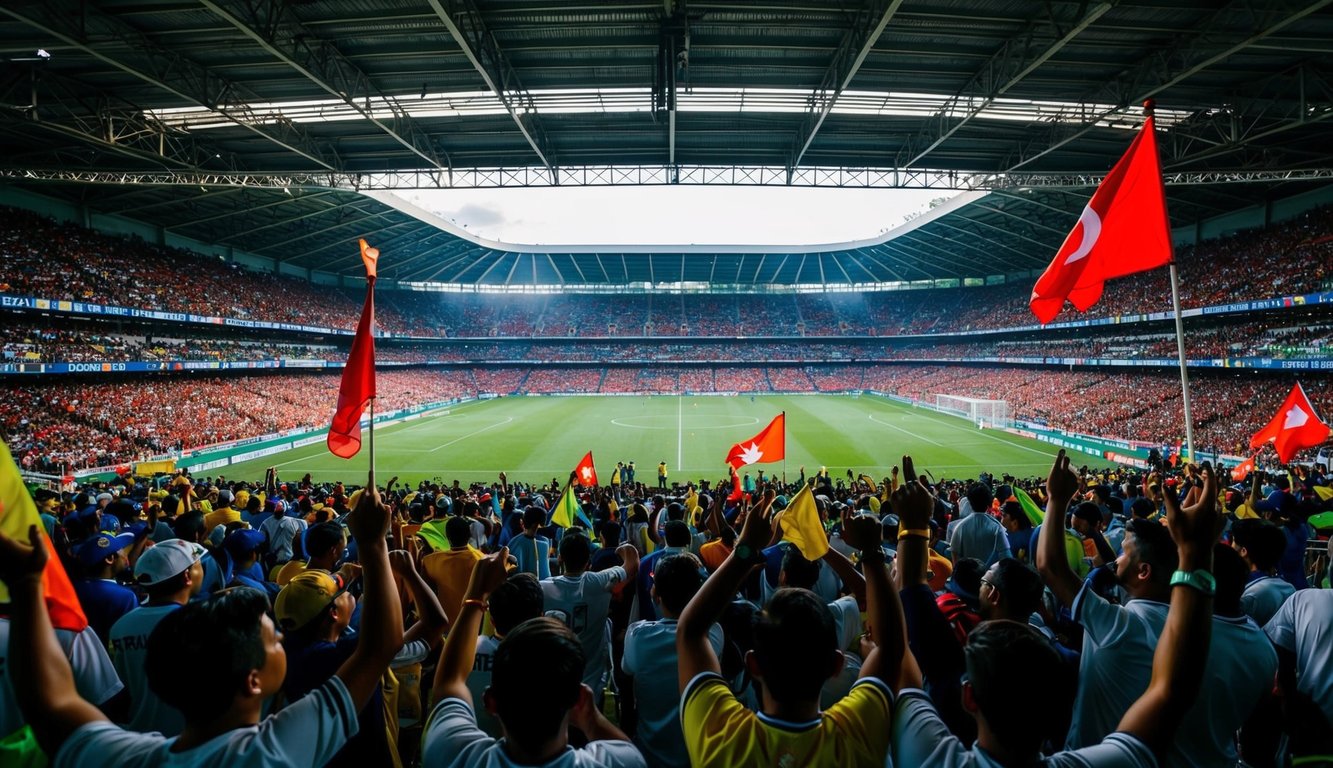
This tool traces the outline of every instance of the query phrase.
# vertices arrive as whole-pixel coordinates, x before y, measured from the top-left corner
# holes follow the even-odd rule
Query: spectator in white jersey
[[[1242,610],[1260,627],[1266,625],[1291,595],[1296,591],[1295,587],[1277,575],[1277,565],[1287,545],[1287,539],[1282,529],[1269,522],[1257,519],[1243,519],[1235,522],[1230,531],[1232,545],[1244,560],[1249,570],[1241,601]]]
[[[491,632],[478,637],[472,670],[466,680],[473,702],[482,701],[485,691],[491,686],[494,654],[503,638],[522,622],[542,616],[544,600],[540,584],[532,574],[515,573],[491,593],[489,601],[489,616],[491,620]],[[503,736],[499,720],[484,707],[476,711],[477,724],[488,736],[497,737]]]
[[[505,547],[477,562],[460,612],[444,646],[434,681],[439,703],[432,709],[422,737],[422,764],[438,768],[507,768],[511,766],[558,766],[562,768],[641,768],[645,760],[622,732],[608,721],[595,704],[592,690],[582,683],[585,665],[582,644],[572,632],[558,621],[545,617],[527,620],[505,636],[494,651],[491,670],[492,680],[482,699],[485,708],[499,720],[505,738],[495,739],[477,727],[472,696],[466,681],[474,664],[477,639],[490,596],[506,581],[505,563],[510,553]],[[576,727],[588,744],[576,749],[570,745],[569,731]]]
[[[894,764],[919,768],[962,768],[966,766],[1074,768],[1154,768],[1173,740],[1182,717],[1196,697],[1211,633],[1212,591],[1210,575],[1214,544],[1221,529],[1211,469],[1204,469],[1205,486],[1197,504],[1181,510],[1172,497],[1167,503],[1172,533],[1180,543],[1181,577],[1171,593],[1169,614],[1153,659],[1152,682],[1128,709],[1111,734],[1079,750],[1042,756],[1045,728],[1032,726],[1058,717],[1056,699],[1047,688],[1061,661],[1049,641],[1028,624],[1007,620],[985,621],[970,633],[965,652],[967,677],[962,694],[963,707],[977,720],[978,739],[970,749],[951,734],[936,713],[932,701],[920,691],[921,676],[910,656],[900,680],[892,734]],[[1060,520],[1078,488],[1078,478],[1061,450],[1049,481],[1048,521]],[[1062,525],[1045,525],[1053,534],[1039,544],[1038,560],[1063,559]]]
[[[1287,600],[1263,629],[1277,650],[1279,662],[1278,685],[1281,699],[1284,730],[1290,739],[1290,752],[1294,758],[1305,758],[1296,765],[1327,765],[1333,755],[1333,590],[1326,588],[1309,588],[1297,592]],[[1333,540],[1328,546],[1333,556]]]
[[[307,528],[307,522],[300,516],[287,516],[287,504],[280,499],[268,501],[272,511],[271,516],[262,523],[259,529],[267,541],[271,565],[280,565],[289,562],[293,557],[293,543]]]
[[[519,571],[534,574],[539,580],[550,578],[550,540],[538,533],[546,521],[546,511],[539,506],[533,505],[525,509],[522,516],[523,532],[511,538],[509,542],[509,547],[517,563]]]
[[[651,768],[687,768],[689,757],[684,744],[679,714],[680,692],[677,676],[676,632],[678,616],[704,582],[703,564],[689,552],[677,552],[660,558],[655,564],[655,578],[649,592],[661,619],[640,621],[630,624],[625,635],[622,669],[632,680],[634,696],[638,711],[637,729],[633,737]],[[708,639],[715,654],[722,654],[724,639],[722,627],[715,623],[710,627]]]
[[[129,689],[129,718],[123,725],[129,730],[141,732],[157,732],[169,737],[179,735],[186,724],[180,711],[165,704],[150,688],[146,674],[148,642],[153,630],[168,615],[187,603],[198,594],[203,582],[203,566],[201,560],[207,551],[200,545],[179,539],[172,539],[148,549],[139,559],[134,568],[135,580],[147,594],[148,601],[119,619],[112,627],[109,642],[116,671]]]
[[[623,544],[617,549],[623,564],[597,572],[587,571],[591,556],[591,541],[583,534],[570,531],[561,539],[559,553],[562,575],[541,581],[546,615],[560,621],[578,636],[583,648],[586,665],[583,682],[591,688],[599,705],[609,667],[610,631],[608,621],[613,587],[622,582],[632,582],[638,570],[639,556],[633,545]]]
[[[1006,531],[997,518],[989,512],[994,497],[990,488],[982,482],[975,482],[968,488],[966,499],[971,511],[965,516],[950,523],[947,537],[955,564],[963,558],[973,558],[982,562],[984,568],[988,568],[1000,559],[1012,556]]]
[[[348,520],[364,565],[366,630],[356,652],[339,668],[337,675],[309,695],[267,718],[260,716],[265,701],[280,688],[287,669],[280,634],[267,614],[268,602],[263,593],[249,588],[233,589],[170,613],[150,635],[147,668],[150,687],[164,702],[182,711],[187,724],[179,737],[135,733],[116,727],[78,694],[68,662],[52,628],[43,597],[42,575],[48,554],[34,525],[25,544],[0,535],[0,576],[11,589],[12,620],[9,651],[17,702],[54,767],[96,765],[108,768],[180,765],[212,767],[323,766],[358,728],[356,712],[370,698],[401,642],[402,612],[390,572],[385,540],[391,515],[376,492],[366,492]]]

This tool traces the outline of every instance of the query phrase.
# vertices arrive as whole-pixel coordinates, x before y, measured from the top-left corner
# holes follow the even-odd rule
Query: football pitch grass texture
[[[511,480],[536,483],[563,481],[588,449],[593,452],[600,483],[609,484],[616,461],[635,461],[638,481],[655,487],[658,461],[666,461],[671,482],[725,479],[725,457],[733,443],[751,438],[782,410],[787,412],[786,473],[793,482],[802,464],[810,476],[823,465],[837,478],[851,471],[885,478],[904,453],[912,455],[919,470],[929,470],[935,478],[974,478],[982,471],[1026,477],[1046,477],[1057,449],[1047,444],[995,430],[981,430],[966,420],[868,395],[754,396],[668,396],[553,397],[519,396],[467,403],[438,414],[376,430],[376,474],[381,485],[394,475],[414,486],[423,479],[491,482],[504,470]],[[308,471],[316,482],[363,483],[368,466],[368,443],[363,429],[362,451],[349,461],[330,455],[323,442],[220,469],[230,479],[263,480],[265,467],[276,466],[282,480],[297,480]],[[748,472],[782,473],[783,462],[753,464]],[[1108,462],[1076,452],[1074,465],[1109,466]]]

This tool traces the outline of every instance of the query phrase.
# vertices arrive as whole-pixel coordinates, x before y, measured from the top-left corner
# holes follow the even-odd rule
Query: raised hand
[[[472,599],[484,599],[496,589],[504,583],[508,576],[506,565],[509,554],[508,547],[503,547],[498,551],[479,559],[474,567],[467,591],[467,598]]]
[[[29,529],[26,543],[0,535],[0,580],[11,587],[27,579],[40,579],[48,559],[48,553],[37,525],[31,525]]]
[[[1077,493],[1080,486],[1080,480],[1075,471],[1070,468],[1070,460],[1062,448],[1057,455],[1047,481],[1047,487],[1048,499],[1060,509],[1064,510]]]
[[[915,482],[905,482],[891,494],[890,502],[893,512],[898,515],[903,529],[918,529],[928,527],[930,518],[934,510],[934,498],[923,484],[919,480]],[[910,478],[918,477],[911,457],[904,455],[902,461],[902,470],[905,477]]]
[[[378,540],[383,540],[387,533],[392,512],[383,503],[380,495],[373,483],[373,476],[362,491],[356,506],[348,516],[346,520],[347,527],[358,542]]]
[[[851,546],[859,551],[872,551],[881,545],[882,537],[882,525],[878,519],[869,514],[846,518],[843,523],[843,539]]]
[[[1196,552],[1209,551],[1220,536],[1223,520],[1217,509],[1217,483],[1212,466],[1206,462],[1199,471],[1203,483],[1195,503],[1182,508],[1174,493],[1165,493],[1168,527],[1178,547],[1193,547]]]
[[[758,504],[750,507],[746,515],[744,524],[740,534],[740,542],[748,545],[753,550],[760,550],[767,546],[772,536],[772,521],[770,511],[776,495],[772,488],[768,488],[764,492],[762,499]]]

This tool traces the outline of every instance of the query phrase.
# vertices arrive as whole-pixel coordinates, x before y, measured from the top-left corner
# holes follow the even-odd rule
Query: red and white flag
[[[772,422],[753,438],[733,445],[728,454],[726,461],[733,469],[752,464],[780,461],[785,458],[785,411],[774,418]]]
[[[360,420],[370,400],[376,396],[374,336],[374,287],[379,251],[360,239],[359,244],[367,276],[367,290],[362,312],[342,376],[336,409],[326,440],[329,451],[342,458],[351,458],[359,452],[361,445]]]
[[[1297,382],[1272,420],[1251,438],[1251,448],[1257,448],[1266,443],[1272,441],[1282,463],[1287,463],[1302,449],[1318,446],[1329,439],[1332,430],[1328,424],[1319,419],[1301,385]]]
[[[1058,315],[1067,299],[1080,311],[1086,311],[1101,298],[1105,281],[1168,264],[1173,258],[1162,176],[1155,135],[1154,118],[1150,115],[1126,152],[1101,183],[1053,260],[1034,287],[1030,300],[1030,309],[1043,325]]]
[[[574,471],[577,484],[583,486],[597,486],[598,484],[592,453],[590,450],[578,464]]]
[[[1231,470],[1231,480],[1238,482],[1244,482],[1248,476],[1255,468],[1255,457],[1250,457]]]

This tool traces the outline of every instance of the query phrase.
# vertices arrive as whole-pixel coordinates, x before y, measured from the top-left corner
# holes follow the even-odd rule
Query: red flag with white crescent
[[[1048,323],[1058,315],[1067,300],[1080,311],[1086,311],[1101,298],[1105,281],[1162,266],[1172,262],[1172,250],[1162,175],[1156,142],[1154,118],[1150,115],[1127,151],[1101,183],[1053,260],[1034,287],[1030,300],[1030,309],[1042,324]]]

